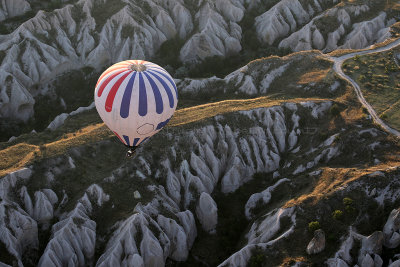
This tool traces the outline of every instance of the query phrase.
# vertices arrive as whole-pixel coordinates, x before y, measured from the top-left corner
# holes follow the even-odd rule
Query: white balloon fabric
[[[127,60],[113,65],[103,72],[98,81],[95,90],[95,102],[96,108],[101,118],[105,123],[125,145],[134,148],[162,129],[168,123],[175,111],[178,99],[177,89],[173,78],[161,67],[151,62],[140,60]]]

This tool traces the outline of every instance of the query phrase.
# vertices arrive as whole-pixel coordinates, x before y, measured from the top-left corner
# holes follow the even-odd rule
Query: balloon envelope
[[[141,143],[162,129],[168,123],[175,111],[178,99],[177,89],[173,79],[163,68],[153,63],[141,60],[130,60],[117,63],[110,67],[100,76],[95,89],[95,102],[96,108],[100,116],[107,126],[117,135],[121,142],[130,147],[136,147]]]

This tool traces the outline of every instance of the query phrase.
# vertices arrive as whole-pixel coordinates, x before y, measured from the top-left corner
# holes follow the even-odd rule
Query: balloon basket
[[[134,157],[136,153],[135,152],[136,148],[131,148],[127,151],[126,156],[128,159],[129,159]]]

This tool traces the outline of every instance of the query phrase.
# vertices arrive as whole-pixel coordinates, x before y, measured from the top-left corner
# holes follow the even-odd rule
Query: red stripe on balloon
[[[128,72],[120,78],[119,79],[113,86],[110,91],[107,97],[105,105],[105,109],[107,112],[111,112],[114,100],[117,92],[120,86],[125,79],[131,72]]]
[[[124,64],[117,65],[119,64],[117,64],[112,66],[107,70],[104,72],[103,73],[98,80],[97,85],[96,83],[96,88],[100,82],[101,82],[104,77],[110,73],[119,69],[121,69],[125,67],[127,67],[130,65],[126,63]]]
[[[117,134],[114,130],[113,132],[119,139],[124,145],[125,143],[122,139],[118,134],[118,132]]]
[[[122,70],[120,71],[115,73],[109,76],[101,85],[98,92],[98,97],[102,97],[101,96],[105,88],[113,78],[114,78],[120,74],[126,71],[127,70]]]

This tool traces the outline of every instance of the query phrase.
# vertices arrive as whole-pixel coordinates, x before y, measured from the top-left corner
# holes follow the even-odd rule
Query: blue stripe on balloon
[[[157,127],[156,126],[156,130],[162,129],[162,128],[166,126],[166,125],[170,120],[171,118],[167,119],[166,121],[159,123]]]
[[[141,144],[148,140],[149,137],[147,137],[143,139],[140,143]]]
[[[131,98],[133,87],[136,75],[137,72],[134,72],[129,81],[125,90],[122,100],[120,110],[120,116],[123,118],[127,118],[129,115],[129,113]]]
[[[164,80],[156,74],[150,71],[148,72],[157,79],[163,86],[168,96],[169,100],[170,108],[173,108],[174,104],[174,101],[173,96],[171,90]]]
[[[156,111],[159,115],[160,114],[163,112],[163,100],[160,92],[158,87],[152,78],[145,72],[142,73],[147,77],[147,78],[153,90],[153,92],[156,104]]]
[[[156,69],[150,69],[150,72],[153,71],[158,73],[165,77],[173,86],[175,90],[176,94],[177,98],[178,96],[177,88],[173,80],[167,75],[161,71],[159,71]]]
[[[125,135],[123,135],[124,140],[125,140],[127,145],[130,146],[130,144],[129,137]]]
[[[140,116],[145,116],[147,113],[147,96],[145,83],[141,73],[139,73],[139,105],[138,112]]]
[[[140,139],[141,138],[135,138],[132,146],[134,146],[135,147],[138,143]]]

